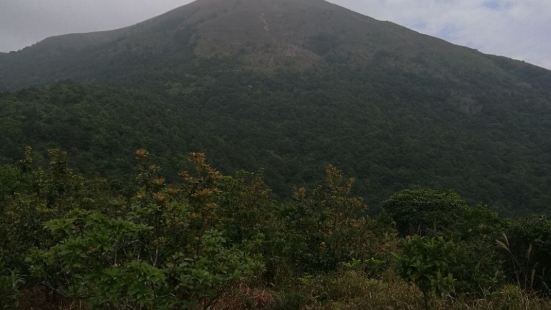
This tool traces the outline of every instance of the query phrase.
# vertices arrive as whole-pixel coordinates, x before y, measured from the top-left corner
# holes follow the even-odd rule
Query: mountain
[[[16,157],[22,145],[29,144],[42,149],[57,145],[71,152],[77,166],[88,173],[125,175],[133,148],[148,147],[169,171],[174,171],[186,151],[203,150],[224,170],[261,169],[277,192],[284,195],[291,184],[306,183],[314,179],[325,163],[331,162],[364,181],[362,190],[372,204],[377,205],[393,191],[416,185],[456,189],[470,199],[487,203],[505,212],[518,213],[549,213],[551,203],[551,142],[547,135],[551,129],[551,72],[523,62],[485,54],[418,33],[392,23],[379,21],[320,0],[200,0],[134,26],[111,31],[53,37],[17,52],[0,56],[0,89],[7,92],[0,96],[0,127],[6,134],[0,137],[0,158],[7,160]]]
[[[0,86],[8,89],[66,79],[119,81],[124,80],[136,81],[150,76],[152,70],[166,71],[169,66],[172,72],[185,73],[188,65],[201,60],[216,58],[241,63],[240,68],[268,71],[283,68],[301,69],[316,68],[325,65],[353,65],[355,70],[370,70],[374,67],[397,69],[404,73],[419,75],[429,74],[442,79],[463,79],[462,74],[492,75],[497,80],[517,79],[516,67],[524,67],[531,74],[538,73],[540,69],[524,64],[512,64],[477,52],[473,50],[452,45],[441,40],[422,35],[388,22],[381,22],[320,0],[201,0],[134,26],[113,31],[67,35],[49,38],[33,46],[11,54],[2,61]],[[549,74],[540,73],[549,83]]]

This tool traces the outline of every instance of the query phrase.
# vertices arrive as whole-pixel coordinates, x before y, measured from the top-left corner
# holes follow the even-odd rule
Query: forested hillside
[[[331,79],[314,79],[303,75],[281,74],[277,79],[229,73],[219,76],[207,85],[196,83],[194,87],[174,85],[164,93],[68,83],[2,95],[0,99],[1,153],[4,162],[20,157],[23,146],[32,145],[40,154],[49,147],[60,147],[70,153],[75,166],[88,175],[103,175],[118,180],[125,180],[130,170],[128,150],[146,146],[157,154],[168,176],[175,176],[182,152],[195,151],[208,152],[219,167],[228,172],[239,170],[263,171],[267,181],[280,196],[289,196],[289,183],[306,184],[318,178],[320,169],[327,163],[335,163],[360,180],[357,189],[377,208],[384,198],[394,191],[416,185],[458,190],[471,201],[481,201],[505,213],[548,213],[551,199],[549,188],[551,173],[551,143],[547,136],[551,129],[551,110],[545,106],[522,105],[513,94],[499,102],[488,101],[484,109],[476,113],[465,112],[465,106],[444,104],[440,100],[451,100],[437,90],[430,94],[416,88],[401,96],[400,84],[380,85],[381,94],[365,86],[376,82],[336,83]],[[398,94],[387,98],[388,93]],[[357,81],[366,77],[358,76]]]
[[[2,135],[0,158],[6,162],[17,158],[23,145],[31,145],[42,155],[48,147],[59,146],[71,154],[77,168],[88,175],[101,175],[123,181],[129,172],[127,149],[146,147],[158,155],[168,176],[174,176],[183,151],[206,151],[221,169],[230,173],[237,170],[263,171],[267,181],[281,197],[289,196],[289,183],[307,184],[317,178],[324,163],[333,162],[360,180],[358,190],[377,208],[388,194],[406,187],[416,185],[456,189],[470,201],[481,201],[506,214],[549,213],[551,202],[551,140],[547,138],[551,128],[551,72],[534,66],[505,58],[487,55],[420,34],[391,23],[378,21],[320,0],[201,0],[134,26],[112,31],[54,37],[20,51],[0,56],[0,88],[8,91],[0,97]]]

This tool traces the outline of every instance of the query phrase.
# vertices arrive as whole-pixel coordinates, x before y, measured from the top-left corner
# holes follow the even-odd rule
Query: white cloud
[[[17,50],[50,36],[69,33],[108,30],[128,26],[160,14],[174,8],[188,3],[193,0],[0,0],[0,51]]]
[[[489,53],[503,55],[537,64],[551,69],[551,0],[545,0],[330,0],[333,2],[378,19],[389,20],[427,34],[440,37],[457,44],[468,46]]]

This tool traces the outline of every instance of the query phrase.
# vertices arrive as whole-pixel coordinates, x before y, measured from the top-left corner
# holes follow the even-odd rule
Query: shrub
[[[503,258],[507,262],[506,269],[509,279],[513,281],[522,288],[551,296],[551,220],[543,217],[529,218],[514,220],[507,231],[497,242],[502,250]]]
[[[498,264],[487,266],[485,258],[471,248],[469,244],[445,240],[443,237],[427,237],[413,236],[405,240],[403,246],[401,254],[397,255],[398,271],[405,280],[415,283],[421,290],[426,301],[433,297],[446,297],[464,293],[480,295],[489,292],[499,283]]]
[[[454,265],[458,263],[458,257],[455,255],[457,251],[457,246],[452,242],[446,241],[442,238],[416,237],[412,237],[405,241],[402,253],[398,258],[399,274],[406,280],[416,284],[422,292],[426,302],[430,297],[437,296],[446,296],[450,294],[454,291],[457,279],[455,278],[453,273]]]
[[[7,269],[3,262],[0,256],[0,309],[15,309],[18,305],[19,293],[20,288],[24,282],[20,275],[14,270]]]

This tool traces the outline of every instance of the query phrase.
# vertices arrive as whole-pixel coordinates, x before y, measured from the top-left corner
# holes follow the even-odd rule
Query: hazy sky
[[[551,0],[330,0],[335,3],[381,20],[389,20],[424,33],[440,37],[457,44],[464,45],[489,53],[507,56],[537,64],[551,69]],[[74,32],[84,32],[110,29],[130,25],[192,1],[190,0],[0,0],[0,51],[16,50],[52,35]]]

